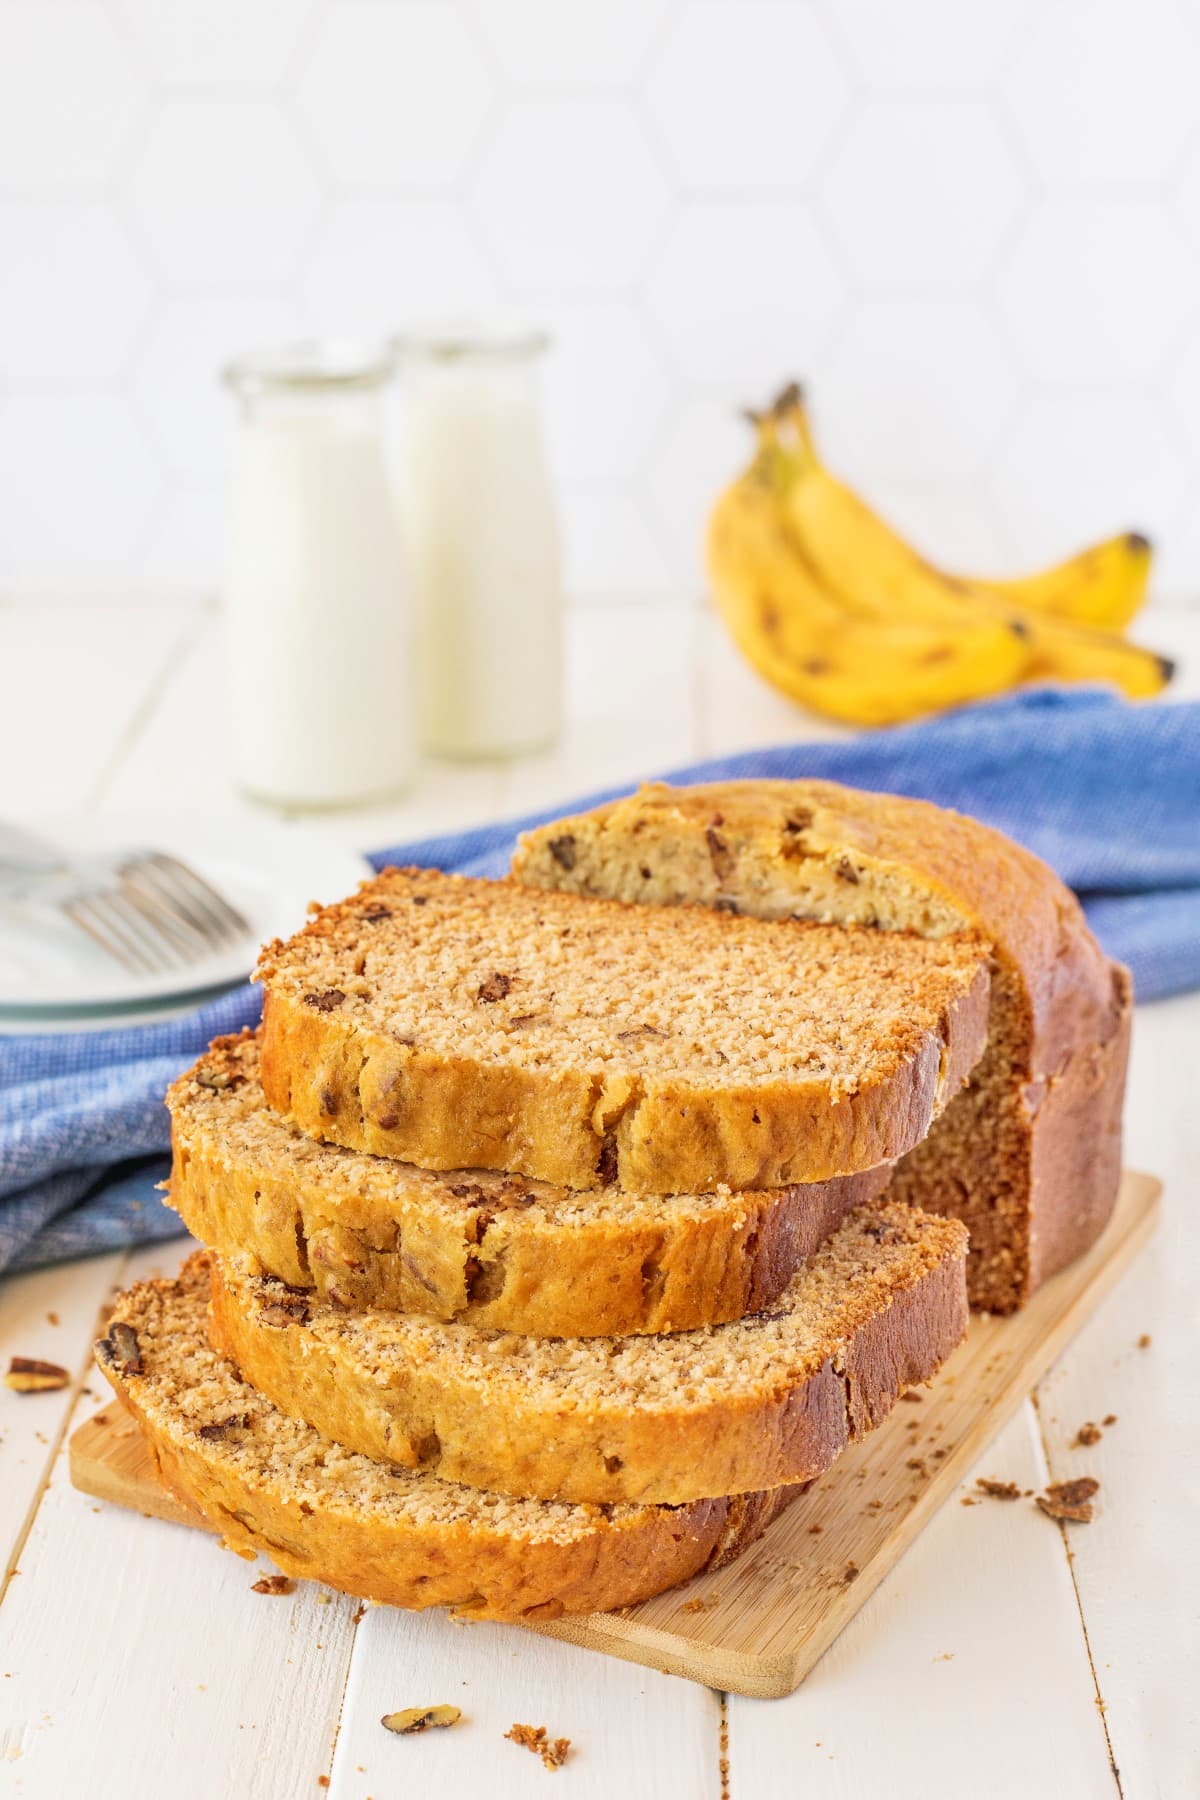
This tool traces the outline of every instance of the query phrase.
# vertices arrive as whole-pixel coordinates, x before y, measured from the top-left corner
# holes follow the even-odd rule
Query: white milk
[[[563,657],[561,550],[554,503],[544,456],[532,365],[545,340],[530,339],[408,342],[403,345],[404,450],[399,480],[416,629],[421,730],[425,747],[436,754],[465,758],[509,755],[550,744],[559,732],[562,717]]]
[[[332,364],[315,351],[237,363],[227,374],[244,403],[235,503],[232,554],[225,609],[231,676],[236,767],[241,784],[254,796],[281,804],[323,806],[362,801],[397,791],[411,776],[413,739],[405,581],[397,514],[385,466],[377,401],[389,371],[387,363]]]

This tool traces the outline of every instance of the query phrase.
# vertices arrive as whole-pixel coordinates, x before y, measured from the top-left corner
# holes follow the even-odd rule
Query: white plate
[[[49,837],[82,853],[148,845],[177,855],[204,876],[244,914],[251,926],[245,938],[193,964],[155,976],[139,976],[125,971],[63,917],[31,928],[28,916],[0,906],[0,1020],[6,1029],[64,1028],[71,1020],[88,1029],[109,1021],[132,1024],[145,1014],[161,1017],[244,980],[253,966],[259,946],[272,937],[290,935],[303,924],[309,902],[327,903],[350,893],[371,870],[364,857],[305,828],[242,816],[166,815],[53,821],[38,827]]]

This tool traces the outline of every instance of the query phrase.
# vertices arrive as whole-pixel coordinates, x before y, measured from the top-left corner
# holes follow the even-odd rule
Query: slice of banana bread
[[[513,863],[518,878],[541,888],[668,906],[698,902],[768,919],[817,918],[947,941],[964,932],[985,936],[995,950],[987,1049],[968,1082],[900,1165],[890,1192],[929,1209],[961,1218],[971,1230],[969,1277],[972,1304],[997,1312],[1017,1308],[1044,1280],[1094,1242],[1113,1210],[1121,1170],[1121,1119],[1131,1011],[1128,972],[1104,957],[1074,896],[1044,863],[994,830],[921,801],[849,789],[830,782],[747,780],[683,788],[654,785],[598,810],[542,828],[526,836]]]
[[[535,1621],[629,1605],[730,1560],[766,1528],[798,1490],[706,1501],[682,1508],[573,1506],[505,1498],[378,1463],[339,1448],[275,1408],[208,1346],[206,1328],[209,1291],[208,1258],[191,1257],[177,1280],[142,1283],[119,1297],[105,1336],[96,1346],[98,1365],[142,1428],[162,1478],[217,1526],[229,1546],[245,1556],[264,1552],[287,1574],[320,1582],[370,1600],[416,1609],[445,1605],[468,1617]]]
[[[770,925],[701,908],[670,910],[543,893],[516,881],[487,882],[414,869],[386,871],[348,901],[321,910],[295,939],[266,947],[257,974],[266,987],[261,1072],[267,1102],[313,1136],[440,1170],[478,1164],[580,1188],[612,1183],[625,1190],[666,1193],[815,1182],[876,1167],[912,1148],[965,1078],[984,1046],[989,978],[987,941],[964,937],[939,940],[811,924]]]
[[[216,1258],[213,1267],[212,1341],[257,1389],[332,1440],[375,1458],[493,1491],[550,1499],[607,1503],[677,1503],[810,1481],[828,1467],[848,1444],[879,1424],[905,1389],[928,1379],[966,1334],[965,1231],[956,1221],[932,1218],[904,1205],[879,1200],[857,1210],[799,1272],[773,1308],[741,1321],[671,1336],[572,1340],[530,1338],[391,1313],[348,1314]]]
[[[173,1158],[169,1201],[195,1236],[223,1254],[238,1253],[256,1269],[345,1308],[395,1310],[535,1335],[586,1336],[664,1332],[727,1321],[772,1304],[800,1266],[854,1207],[880,1194],[890,1177],[890,1166],[813,1185],[699,1195],[642,1196],[608,1188],[582,1192],[479,1169],[437,1173],[311,1140],[265,1106],[259,1075],[259,1041],[250,1034],[217,1040],[198,1065],[170,1088]]]

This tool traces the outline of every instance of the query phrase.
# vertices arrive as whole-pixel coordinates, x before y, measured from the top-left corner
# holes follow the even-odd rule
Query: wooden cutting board
[[[968,1338],[916,1403],[900,1403],[879,1429],[844,1454],[829,1472],[730,1567],[621,1612],[566,1619],[531,1629],[720,1688],[763,1698],[792,1692],[886,1575],[1124,1271],[1156,1225],[1161,1184],[1150,1176],[1126,1173],[1113,1219],[1097,1246],[1045,1286],[1025,1309],[1009,1319],[973,1315]],[[88,1495],[175,1522],[211,1529],[204,1517],[168,1492],[157,1479],[137,1426],[114,1402],[75,1432],[70,1445],[71,1481]]]

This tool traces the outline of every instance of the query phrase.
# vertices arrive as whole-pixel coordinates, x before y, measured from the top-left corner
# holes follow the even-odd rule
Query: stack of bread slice
[[[142,1425],[161,1472],[241,1549],[373,1600],[488,1617],[536,1619],[630,1604],[729,1559],[947,1357],[966,1331],[968,1228],[980,1300],[1010,1306],[1100,1229],[1113,1195],[1128,996],[1052,875],[990,833],[963,858],[957,888],[928,847],[934,827],[894,802],[806,784],[743,784],[723,790],[657,790],[531,835],[503,882],[391,869],[262,955],[262,1032],[219,1041],[172,1090],[172,1204],[205,1246],[174,1281],[143,1284],[122,1297],[98,1354],[103,1370]],[[1038,1122],[1092,1105],[1088,1147],[1041,1147]],[[900,847],[854,823],[872,806],[901,811]],[[970,898],[990,854],[995,906]],[[1021,974],[1021,931],[1047,964]],[[1059,1217],[1045,1178],[1073,1177]],[[1034,1143],[1022,1188],[1020,1120]],[[1043,902],[1022,913],[1024,876]],[[1047,1046],[1056,1068],[1031,1076]]]

